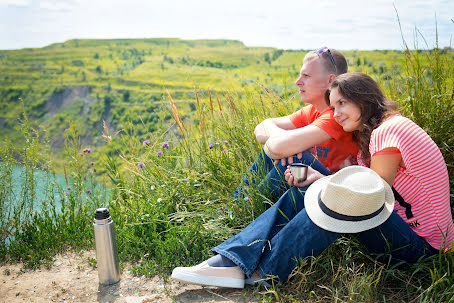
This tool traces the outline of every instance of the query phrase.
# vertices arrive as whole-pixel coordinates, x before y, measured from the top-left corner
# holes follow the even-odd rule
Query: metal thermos
[[[100,208],[95,211],[94,225],[94,232],[96,252],[99,281],[100,284],[107,285],[117,283],[120,279],[119,262],[116,245],[115,238],[114,225],[107,208]]]

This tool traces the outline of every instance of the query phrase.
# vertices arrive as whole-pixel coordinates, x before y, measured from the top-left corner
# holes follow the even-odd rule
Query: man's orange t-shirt
[[[333,119],[333,111],[328,107],[320,113],[315,108],[313,105],[308,105],[288,116],[297,129],[309,125],[314,125],[320,128],[329,134],[333,138],[314,147],[313,153],[322,164],[333,172],[340,170],[340,165],[348,158],[354,161],[356,158],[358,151],[358,146],[353,141],[351,132],[345,132],[342,127]]]

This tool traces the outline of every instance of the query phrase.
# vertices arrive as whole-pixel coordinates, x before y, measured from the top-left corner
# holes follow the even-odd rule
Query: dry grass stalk
[[[199,112],[200,110],[200,101],[198,96],[198,92],[196,88],[195,90],[195,98],[196,96],[197,108]]]
[[[220,113],[222,117],[223,119],[224,117],[222,107],[220,101],[218,97],[216,97],[218,106],[219,108]]]
[[[208,88],[209,100],[210,104],[211,116],[212,121],[213,119],[213,113],[214,111],[212,98],[211,94],[211,90],[209,89]]]
[[[103,119],[103,127],[104,131],[102,135],[102,136],[109,144],[112,140],[112,135],[111,135],[106,122]],[[119,135],[120,131],[117,131],[113,136]]]
[[[235,114],[236,115],[238,115],[238,111],[235,105],[232,97],[231,95],[227,90],[227,96],[228,96],[227,100],[228,100],[230,106]]]
[[[205,128],[205,111],[203,108],[201,111],[200,126],[201,133],[204,134]]]
[[[177,123],[179,127],[181,132],[184,134],[185,134],[185,131],[182,120],[181,120],[176,107],[170,94],[168,90],[166,90],[167,94],[169,98],[170,103],[172,112],[174,116],[174,118]]]
[[[262,97],[262,94],[258,95],[260,96],[260,100],[263,112],[264,115],[266,116],[265,106],[264,105]]]
[[[65,165],[63,165],[64,175],[65,179],[66,187],[69,188],[69,184],[67,174]]]

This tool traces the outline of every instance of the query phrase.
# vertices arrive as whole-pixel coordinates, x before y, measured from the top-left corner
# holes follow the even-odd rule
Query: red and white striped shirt
[[[449,179],[446,165],[439,149],[435,143],[426,132],[411,120],[399,115],[395,115],[385,121],[372,132],[369,147],[371,156],[386,148],[397,148],[401,153],[405,168],[399,166],[393,186],[406,202],[411,204],[411,210],[414,216],[408,220],[405,213],[405,208],[396,201],[394,209],[418,235],[425,239],[430,245],[437,249],[450,249],[454,244],[454,231],[450,203]],[[365,165],[358,152],[358,165]]]

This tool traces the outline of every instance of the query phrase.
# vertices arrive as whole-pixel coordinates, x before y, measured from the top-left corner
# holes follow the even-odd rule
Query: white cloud
[[[68,1],[58,0],[60,1],[54,0],[47,0],[43,1],[39,1],[39,8],[42,9],[54,11],[70,11],[76,8],[77,4],[75,1]]]
[[[11,6],[29,6],[31,4],[31,0],[0,0],[0,5]]]

